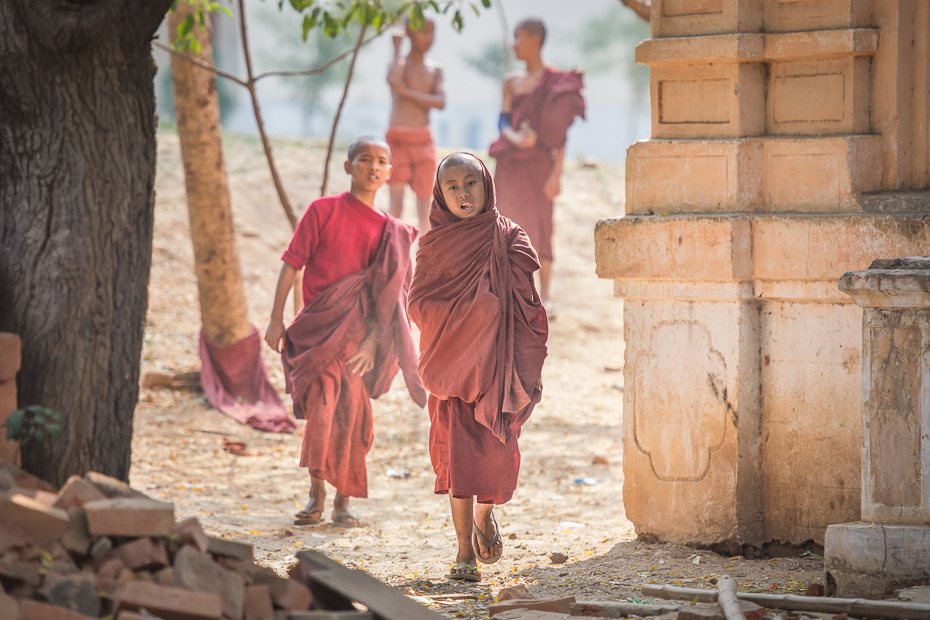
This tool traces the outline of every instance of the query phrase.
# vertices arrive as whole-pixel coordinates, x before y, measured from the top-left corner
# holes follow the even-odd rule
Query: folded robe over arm
[[[547,317],[535,289],[533,274],[539,267],[536,255],[523,229],[499,214],[494,204],[493,182],[485,167],[486,206],[483,213],[462,221],[448,211],[438,187],[434,191],[430,231],[421,238],[408,304],[409,315],[421,330],[419,375],[430,394],[429,409],[431,418],[430,453],[437,476],[435,491],[459,497],[477,496],[479,502],[500,504],[509,500],[516,486],[520,460],[517,440],[522,426],[541,397],[541,370],[546,353]]]

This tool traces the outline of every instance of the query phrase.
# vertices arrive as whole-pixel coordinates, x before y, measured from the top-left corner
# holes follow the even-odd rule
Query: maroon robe
[[[499,213],[494,205],[494,184],[485,167],[486,210],[473,218],[461,220],[448,211],[437,183],[430,216],[431,230],[421,238],[408,304],[410,318],[421,329],[419,374],[430,395],[430,454],[436,476],[435,492],[461,497],[477,496],[479,502],[500,504],[509,500],[516,488],[520,459],[517,442],[522,426],[541,397],[541,374],[548,331],[546,314],[534,287],[533,274],[540,264],[524,230]]]
[[[325,479],[345,495],[367,498],[367,477],[365,460],[373,439],[373,426],[370,400],[386,392],[398,370],[402,369],[410,396],[422,407],[426,402],[426,395],[417,375],[417,355],[406,311],[406,301],[411,275],[410,247],[417,234],[416,228],[388,216],[380,244],[370,266],[344,278],[326,288],[306,304],[287,330],[282,355],[288,392],[293,396],[295,416],[307,419],[300,466],[308,467],[314,477]],[[370,321],[383,327],[373,370],[362,376],[352,373],[345,361],[358,351]]]
[[[537,142],[533,148],[519,149],[500,136],[489,148],[489,154],[497,159],[494,178],[500,212],[520,225],[527,233],[541,260],[553,261],[552,236],[552,201],[546,198],[543,188],[553,169],[555,153],[566,143],[568,129],[576,116],[585,117],[585,103],[581,93],[583,86],[583,75],[578,71],[562,72],[547,67],[546,72],[532,92],[515,96],[512,103],[512,125],[516,130],[524,121],[528,121],[531,129],[537,133]]]

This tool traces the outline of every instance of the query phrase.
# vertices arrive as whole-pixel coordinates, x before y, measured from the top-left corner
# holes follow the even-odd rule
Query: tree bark
[[[222,132],[215,74],[177,56],[172,56],[171,63],[175,110],[184,169],[186,191],[204,335],[210,340],[224,346],[230,346],[249,336],[254,328],[249,321],[233,222],[227,177],[222,147]],[[208,19],[205,30],[195,26],[194,35],[202,48],[195,56],[205,63],[213,64],[212,28]],[[178,25],[195,12],[188,2],[179,2],[175,10],[169,14],[169,30],[172,43],[176,37]]]
[[[0,3],[0,330],[19,334],[23,342],[23,364],[17,380],[19,406],[42,405],[66,414],[65,439],[28,444],[22,456],[25,468],[55,485],[63,483],[70,475],[95,470],[125,480],[129,472],[133,412],[138,396],[138,378],[151,258],[156,154],[155,135],[154,67],[150,41],[172,0],[5,0]]]

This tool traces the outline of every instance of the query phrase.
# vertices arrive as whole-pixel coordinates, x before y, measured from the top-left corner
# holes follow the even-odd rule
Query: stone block
[[[39,592],[43,599],[52,605],[92,617],[99,617],[101,609],[101,602],[96,590],[93,577],[84,573],[75,575],[61,576],[50,573],[45,577],[43,586]]]
[[[651,68],[652,139],[729,138],[756,136],[765,133],[765,67],[760,63],[715,62],[706,64],[655,66]]]
[[[764,3],[763,28],[766,32],[779,32],[858,28],[870,25],[872,15],[871,8],[871,0],[820,0],[812,2],[798,2],[794,0],[771,0]]]
[[[100,500],[87,503],[84,508],[87,514],[90,533],[94,536],[123,536],[130,537],[153,536],[168,536],[174,531],[174,504],[158,502],[149,498],[139,499],[120,498]]]
[[[297,611],[309,609],[313,599],[310,589],[305,585],[293,579],[287,579],[275,584],[271,587],[273,599],[276,605],[284,609]]]
[[[138,499],[152,499],[143,493],[132,488],[125,482],[97,472],[88,472],[84,477],[86,481],[94,486],[108,498],[113,499],[117,498]]]
[[[209,537],[205,534],[199,521],[195,516],[175,524],[175,533],[179,538],[182,544],[190,544],[203,553],[209,552]]]
[[[101,492],[96,487],[79,476],[71,476],[67,481],[60,491],[53,506],[66,510],[72,507],[83,508],[85,503],[98,500],[106,499],[106,496]]]
[[[21,611],[21,620],[95,620],[96,616],[90,616],[42,602],[25,599],[20,603]]]
[[[80,508],[72,507],[67,509],[69,522],[66,530],[60,540],[60,544],[67,550],[82,556],[88,554],[92,543],[88,529],[87,518],[85,513]]]
[[[138,612],[141,608],[165,620],[222,620],[222,602],[216,594],[196,592],[180,588],[162,586],[154,583],[141,581],[131,581],[122,585],[114,602],[114,614],[118,616],[123,611]]]
[[[244,594],[244,616],[245,620],[272,620],[274,617],[274,610],[270,591],[267,585],[254,585],[246,588]]]
[[[11,412],[17,409],[17,397],[16,384],[14,378],[6,381],[0,381],[0,424],[5,424],[7,418]],[[18,464],[18,442],[6,439],[6,428],[0,429],[0,462],[14,464]]]
[[[219,556],[244,561],[252,561],[253,557],[253,550],[251,545],[220,538],[212,537],[208,537],[208,549],[209,553]]]
[[[0,383],[14,380],[21,367],[21,354],[22,348],[20,336],[11,333],[0,333]]]
[[[653,0],[650,23],[651,37],[675,37],[729,33],[757,32],[761,30],[763,17],[762,0]]]
[[[828,588],[835,585],[835,595],[841,597],[880,597],[906,587],[926,584],[930,579],[930,526],[913,524],[896,525],[892,524],[875,524],[863,522],[828,526],[826,534],[824,567],[827,577]]]
[[[515,609],[522,609],[563,614],[571,614],[572,608],[576,601],[574,596],[559,598],[535,599],[517,599],[494,603],[490,604],[489,613],[489,617],[496,617],[504,612]]]
[[[128,568],[134,571],[145,569],[152,571],[170,564],[164,542],[154,540],[148,537],[143,537],[116,547],[108,554],[107,559],[118,559]]]
[[[67,530],[69,521],[68,513],[62,510],[48,506],[34,499],[18,494],[13,494],[0,499],[0,523],[8,523],[20,526],[35,543],[41,547],[46,549],[62,535]]]
[[[195,591],[215,594],[222,600],[223,614],[237,620],[243,618],[245,581],[242,575],[222,567],[213,561],[210,556],[197,550],[190,546],[185,546],[175,556],[173,567],[176,585],[189,588]]]

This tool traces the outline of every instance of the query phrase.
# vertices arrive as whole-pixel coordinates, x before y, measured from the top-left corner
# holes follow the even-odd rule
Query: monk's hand
[[[404,86],[404,65],[402,61],[394,61],[390,66],[387,80],[390,86],[396,89],[398,89]]]
[[[560,194],[560,175],[551,174],[544,185],[544,193],[547,199],[551,201]]]
[[[370,371],[374,368],[374,363],[377,350],[377,341],[373,339],[367,338],[360,344],[359,351],[347,359],[347,366],[351,369],[353,373],[363,375]]]
[[[276,352],[280,352],[282,343],[286,330],[283,320],[279,319],[272,319],[270,322],[266,331],[265,338],[266,343]]]

